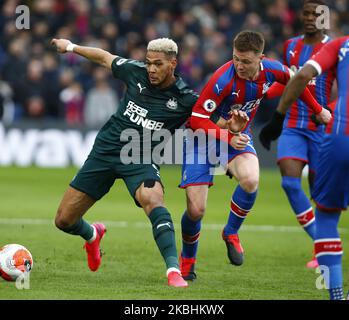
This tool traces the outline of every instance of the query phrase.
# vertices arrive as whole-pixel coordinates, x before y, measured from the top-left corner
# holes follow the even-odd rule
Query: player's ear
[[[263,60],[265,58],[265,54],[262,53],[260,56],[260,60]]]
[[[173,70],[176,68],[177,64],[177,59],[176,58],[172,58],[171,60],[171,64],[173,68]]]

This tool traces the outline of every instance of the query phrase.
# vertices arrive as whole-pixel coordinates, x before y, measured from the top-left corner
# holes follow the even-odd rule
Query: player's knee
[[[149,192],[144,192],[140,197],[140,202],[146,205],[153,205],[160,204],[160,206],[163,202],[163,194],[155,191],[147,191]]]
[[[187,213],[191,220],[196,221],[202,219],[205,213],[205,204],[197,201],[190,201],[188,204]]]
[[[287,177],[284,177],[283,176],[281,185],[282,187],[287,193],[290,192],[292,193],[300,189],[301,187],[300,179]]]
[[[63,208],[60,207],[57,211],[57,213],[55,219],[55,225],[58,229],[63,230],[68,227],[72,224],[70,220],[65,216]]]
[[[55,225],[58,229],[62,230],[69,226],[66,220],[61,218],[61,217],[57,215],[55,218]]]
[[[151,201],[143,202],[143,204],[142,206],[146,212],[150,212],[149,213],[155,208],[164,206],[164,204],[162,200],[160,199],[152,199]]]
[[[242,189],[247,192],[250,193],[256,192],[258,188],[259,181],[258,177],[250,176],[248,177],[246,177],[240,180],[239,183]]]
[[[163,198],[163,194],[162,190],[152,189],[148,188],[150,189],[144,189],[139,192],[138,195],[137,199],[146,212],[151,212],[154,208],[159,207],[164,205]]]

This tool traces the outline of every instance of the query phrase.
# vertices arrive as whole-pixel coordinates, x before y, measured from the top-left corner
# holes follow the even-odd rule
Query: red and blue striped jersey
[[[338,88],[338,97],[334,112],[332,121],[326,126],[326,133],[330,133],[338,135],[349,135],[349,36],[344,37],[332,41],[327,44],[306,63],[311,64],[317,71],[320,76],[327,71],[331,71],[336,73]]]
[[[242,79],[237,75],[233,61],[229,61],[218,69],[209,80],[203,89],[199,98],[193,108],[192,116],[189,124],[194,130],[198,127],[191,124],[197,118],[202,118],[209,119],[210,115],[215,111],[222,117],[226,119],[230,117],[229,112],[234,109],[245,111],[248,115],[250,120],[246,128],[247,129],[255,114],[263,97],[264,97],[271,85],[275,82],[286,84],[290,78],[290,72],[288,68],[276,60],[264,58],[260,64],[260,72],[258,78],[252,81]]]
[[[304,36],[300,36],[289,39],[284,44],[284,64],[288,66],[292,71],[296,72],[316,53],[327,43],[331,40],[326,34],[320,43],[313,45],[304,44]],[[291,128],[298,128],[307,129],[315,131],[319,129],[310,118],[312,113],[302,100],[298,99],[290,108],[287,113],[284,123],[284,127]],[[311,81],[307,87],[320,105],[327,106],[330,102],[330,98],[332,85],[335,78],[335,74],[331,69]]]

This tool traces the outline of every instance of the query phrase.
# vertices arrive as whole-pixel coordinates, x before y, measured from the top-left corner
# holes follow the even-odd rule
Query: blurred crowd
[[[47,120],[59,120],[69,125],[98,127],[106,121],[116,110],[124,89],[123,84],[119,81],[112,79],[110,72],[72,53],[58,55],[49,44],[52,37],[65,38],[82,45],[98,47],[123,57],[144,60],[147,42],[158,37],[171,37],[179,44],[179,63],[177,71],[193,89],[200,91],[210,75],[215,69],[231,58],[232,40],[235,34],[244,28],[261,31],[267,40],[265,52],[268,57],[280,59],[284,40],[302,33],[300,16],[303,0],[135,0],[32,0],[25,1],[13,0],[0,1],[0,115],[5,123],[10,124],[24,119]],[[331,0],[331,28],[327,33],[334,37],[349,33],[349,0]],[[27,5],[30,10],[30,28],[21,30],[16,28],[16,9],[17,5]]]

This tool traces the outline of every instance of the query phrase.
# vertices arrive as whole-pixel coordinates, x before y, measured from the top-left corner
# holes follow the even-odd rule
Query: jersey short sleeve
[[[136,60],[130,59],[126,59],[118,56],[113,60],[112,65],[112,72],[114,77],[123,81],[126,83],[129,82],[130,78],[134,77],[135,72],[141,67],[141,68],[145,68],[145,64],[142,62]]]

